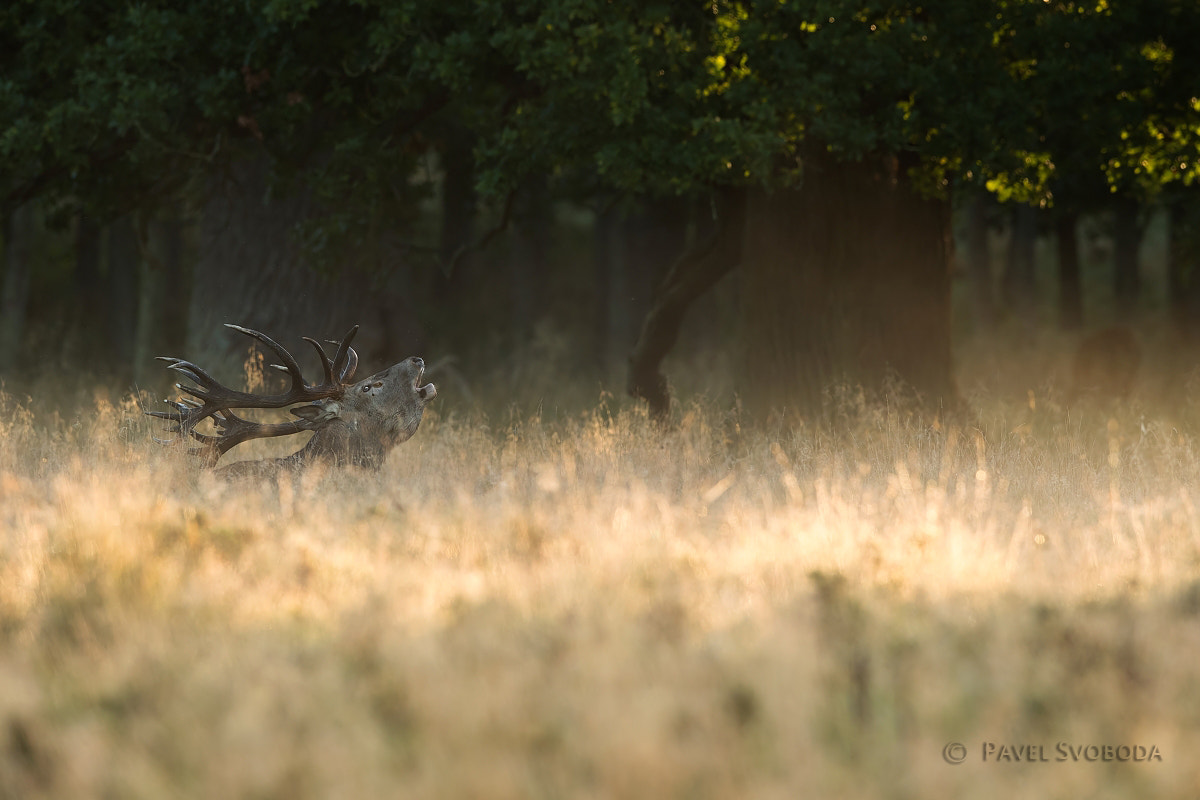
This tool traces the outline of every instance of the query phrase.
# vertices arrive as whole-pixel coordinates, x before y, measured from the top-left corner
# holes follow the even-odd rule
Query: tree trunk
[[[0,374],[10,373],[17,367],[25,336],[25,322],[29,296],[31,273],[31,251],[34,217],[31,204],[26,203],[12,212],[4,222],[3,237],[4,250],[3,283],[0,293]]]
[[[595,361],[600,374],[607,377],[618,362],[618,355],[628,352],[627,343],[623,341],[625,332],[633,325],[627,300],[628,290],[625,284],[626,273],[623,268],[621,212],[611,205],[597,215],[593,229],[593,259],[595,286],[597,300],[595,315]]]
[[[439,252],[441,267],[433,273],[433,298],[441,306],[452,306],[459,301],[470,264],[470,255],[465,252],[474,242],[478,198],[475,189],[475,175],[473,161],[473,139],[463,133],[454,133],[448,139],[441,156],[443,171],[441,205],[441,225],[439,233]]]
[[[151,249],[149,228],[158,224],[139,219],[138,232],[139,242],[137,319],[134,338],[133,371],[134,384],[142,388],[160,388],[174,378],[153,361],[156,355],[169,355],[172,351],[164,349],[161,339],[163,312],[161,302],[164,294],[165,280],[165,266]]]
[[[108,229],[108,278],[107,329],[111,352],[115,358],[118,380],[127,381],[133,378],[138,308],[140,258],[137,241],[137,237],[131,217],[127,216],[115,221]]]
[[[1135,200],[1127,198],[1118,198],[1113,207],[1114,221],[1113,229],[1114,245],[1113,255],[1114,261],[1114,296],[1118,314],[1123,317],[1129,316],[1135,308],[1139,298],[1140,286],[1139,252],[1142,233],[1138,218],[1139,207]]]
[[[101,284],[100,263],[100,229],[92,217],[84,212],[77,217],[75,236],[75,253],[74,290],[77,304],[85,315],[101,319],[103,313],[103,299],[97,295]]]
[[[161,220],[157,229],[160,239],[156,246],[165,269],[165,280],[162,300],[164,317],[162,346],[169,348],[170,352],[181,352],[186,343],[190,286],[187,265],[185,258],[185,227],[181,209],[173,203],[167,217]]]
[[[306,195],[281,197],[268,194],[268,166],[262,159],[237,165],[231,185],[214,185],[201,213],[197,261],[192,272],[186,344],[182,355],[230,381],[241,375],[251,341],[222,327],[227,322],[263,331],[297,355],[303,368],[314,369],[316,357],[302,355],[301,337],[306,335],[321,340],[339,340],[354,323],[362,326],[353,343],[361,358],[360,373],[367,374],[412,354],[421,333],[412,310],[411,287],[403,286],[403,268],[394,264],[387,275],[370,275],[348,268],[334,275],[322,274],[307,264],[292,235],[298,224],[320,212]]]
[[[163,216],[144,221],[139,230],[139,279],[137,323],[134,351],[134,380],[139,386],[146,387],[173,380],[154,360],[155,356],[182,352],[186,336],[187,306],[187,291],[183,273],[182,223],[173,207],[169,207]]]
[[[917,196],[908,184],[904,167],[893,159],[879,163],[835,164],[821,156],[806,163],[803,186],[798,190],[754,191],[749,198],[742,268],[744,375],[741,388],[745,409],[758,418],[838,412],[823,401],[826,388],[841,381],[882,396],[897,387],[896,378],[932,407],[958,407],[951,362],[947,203]]]
[[[642,320],[651,308],[654,292],[671,264],[682,255],[687,245],[687,233],[689,206],[687,199],[679,197],[645,199],[636,211],[625,219],[624,263],[630,310],[628,315],[631,320]],[[632,322],[621,333],[624,339],[623,348],[626,352],[638,334],[638,325]]]
[[[529,337],[536,322],[546,315],[548,298],[546,288],[549,277],[549,255],[554,211],[546,180],[539,178],[526,181],[519,195],[514,215],[511,247],[508,260],[510,329],[514,341],[523,341]]]
[[[1056,217],[1056,231],[1059,285],[1058,309],[1059,327],[1063,330],[1078,330],[1083,324],[1083,314],[1081,276],[1077,233],[1077,214],[1072,211],[1062,211]]]
[[[97,372],[106,371],[110,360],[106,342],[96,334],[104,330],[106,315],[106,297],[102,290],[101,257],[101,229],[91,216],[81,212],[76,218],[74,234],[74,264],[71,296],[66,308],[72,343],[80,349],[70,354],[71,359],[88,365]]]
[[[686,312],[698,298],[741,261],[745,235],[746,213],[746,197],[742,190],[726,189],[718,194],[716,205],[717,221],[709,236],[698,240],[674,262],[656,288],[639,337],[629,358],[628,391],[632,396],[646,400],[654,417],[662,421],[670,411],[670,397],[666,379],[660,370],[661,361],[675,344]]]
[[[1021,322],[1026,334],[1032,334],[1036,324],[1036,310],[1035,249],[1037,233],[1037,210],[1030,206],[1021,205],[1012,208],[1008,255],[1003,281],[1004,301],[1009,311]]]
[[[991,195],[983,191],[973,191],[967,203],[966,212],[966,226],[965,257],[974,319],[979,328],[986,331],[994,327],[996,320],[996,312],[991,261],[988,243],[988,211],[992,203]]]
[[[1185,188],[1168,205],[1168,260],[1169,302],[1173,321],[1178,331],[1193,341],[1200,340],[1200,232],[1200,191],[1193,188]]]
[[[687,232],[691,203],[685,198],[656,198],[642,201],[637,208],[624,214],[611,210],[602,215],[596,226],[597,277],[603,309],[601,313],[601,362],[605,370],[631,351],[637,340],[642,323],[656,302],[658,289],[670,267],[687,248]]]

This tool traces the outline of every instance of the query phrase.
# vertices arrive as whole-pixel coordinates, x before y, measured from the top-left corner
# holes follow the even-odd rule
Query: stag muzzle
[[[424,360],[418,357],[414,357],[413,362],[417,366],[418,371],[413,383],[413,387],[417,395],[422,401],[427,402],[433,399],[437,396],[437,388],[432,382],[420,387],[420,383],[424,376],[425,370]]]

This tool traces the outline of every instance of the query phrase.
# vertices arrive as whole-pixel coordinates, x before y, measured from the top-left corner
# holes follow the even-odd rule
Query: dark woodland
[[[999,337],[1029,344],[1043,330],[1088,331],[1112,324],[1166,326],[1190,344],[1200,319],[1196,274],[1200,108],[1195,89],[1200,11],[1191,3],[1165,0],[1144,4],[937,0],[919,7],[897,4],[353,3],[279,0],[267,3],[20,2],[0,11],[0,210],[4,224],[0,377],[18,391],[52,372],[80,374],[115,391],[168,386],[154,355],[173,352],[236,375],[248,356],[243,341],[219,333],[224,322],[245,325],[292,344],[305,334],[331,340],[356,323],[363,360],[376,367],[417,352],[453,375],[457,399],[479,394],[496,365],[555,357],[563,382],[640,399],[660,419],[672,414],[673,379],[663,359],[723,351],[738,401],[753,418],[827,414],[830,385],[846,384],[878,397],[902,393],[938,413],[962,407],[952,354],[959,336]],[[1138,256],[1150,228],[1160,237],[1166,275],[1146,281]]]
[[[1070,798],[1197,800],[1200,768],[1200,1],[1177,0],[3,0],[0,28],[0,800],[442,798],[844,798],[851,800]]]

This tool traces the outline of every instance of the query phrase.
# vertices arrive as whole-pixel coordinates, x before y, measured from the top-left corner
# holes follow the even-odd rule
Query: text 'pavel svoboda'
[[[1156,745],[1128,745],[1094,744],[1078,745],[1060,741],[1051,748],[1038,744],[1013,745],[984,741],[982,745],[982,761],[987,762],[1134,762],[1163,761],[1162,753]]]

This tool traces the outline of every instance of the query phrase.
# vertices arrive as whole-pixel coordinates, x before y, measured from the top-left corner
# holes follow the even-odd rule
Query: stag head
[[[418,429],[425,405],[438,394],[434,384],[419,385],[424,375],[424,361],[414,356],[356,383],[352,382],[359,358],[350,344],[359,327],[352,328],[342,339],[332,360],[318,341],[304,336],[321,361],[325,379],[319,384],[308,384],[290,353],[263,333],[234,325],[226,325],[270,348],[283,363],[271,365],[291,377],[291,387],[282,394],[268,395],[245,393],[225,387],[199,366],[178,358],[160,357],[171,369],[185,376],[196,385],[175,384],[178,389],[191,397],[169,402],[174,411],[146,413],[171,422],[170,431],[179,435],[173,441],[186,435],[201,443],[191,451],[211,466],[227,451],[246,440],[313,431],[314,435],[302,449],[285,458],[267,462],[241,462],[225,469],[235,473],[260,472],[276,467],[320,461],[380,468],[390,449],[411,437]],[[297,419],[280,423],[257,423],[238,417],[232,409],[281,409],[287,407]],[[195,430],[205,419],[211,419],[216,432],[212,435]]]

